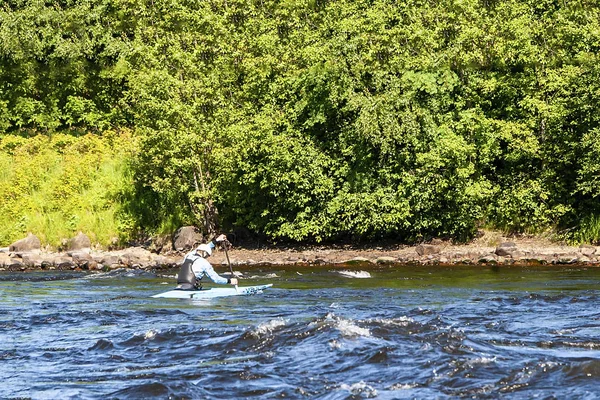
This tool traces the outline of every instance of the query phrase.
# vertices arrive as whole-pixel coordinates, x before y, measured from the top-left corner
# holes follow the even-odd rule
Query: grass
[[[75,138],[62,134],[51,136],[39,136],[16,143],[9,135],[0,139],[0,194],[0,246],[4,247],[25,236],[30,232],[39,237],[43,245],[58,248],[64,240],[73,237],[79,232],[87,234],[93,243],[105,248],[114,242],[114,238],[123,237],[122,224],[119,219],[121,204],[114,199],[128,181],[124,171],[124,163],[134,147],[134,140],[127,131],[119,135],[112,133],[108,137],[87,135]]]
[[[581,223],[579,229],[575,232],[573,234],[574,241],[580,243],[585,243],[600,244],[600,215],[591,215],[591,216],[584,218]]]

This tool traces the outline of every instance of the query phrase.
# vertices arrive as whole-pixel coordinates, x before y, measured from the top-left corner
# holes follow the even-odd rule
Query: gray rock
[[[190,250],[197,245],[203,242],[204,240],[202,235],[196,227],[192,226],[188,226],[177,229],[173,236],[173,246],[175,250],[179,251]]]
[[[160,265],[153,259],[149,260],[143,261],[142,262],[138,264],[137,268],[146,269],[151,269],[156,268]]]
[[[78,264],[86,262],[93,260],[93,257],[88,252],[82,251],[77,251],[75,252],[70,252],[69,254],[72,258],[74,262]]]
[[[519,251],[521,250],[516,250],[510,254],[511,257],[516,260],[526,259],[528,257],[525,252]]]
[[[168,251],[173,250],[173,243],[172,239],[170,235],[159,235],[151,239],[151,243],[149,247],[149,250],[154,253],[159,253]]]
[[[69,251],[73,251],[85,249],[90,249],[91,247],[91,242],[88,236],[81,232],[79,232],[75,237],[70,239],[67,243],[67,250]]]
[[[497,263],[498,260],[497,259],[495,255],[491,254],[480,258],[478,261],[480,263],[488,264],[489,263]]]
[[[93,259],[92,255],[85,251],[87,249],[81,249],[78,251],[70,253],[74,263],[78,266],[85,269],[96,269],[97,263],[98,262]]]
[[[9,264],[11,259],[9,255],[4,253],[0,253],[0,266],[5,266]]]
[[[23,264],[29,268],[41,268],[43,260],[42,256],[38,254],[32,253],[28,253],[30,254],[23,254],[22,256],[22,260]]]
[[[589,245],[585,244],[583,244],[579,247],[579,251],[584,255],[589,257],[590,256],[594,255],[596,252],[596,247],[594,246]]]
[[[121,255],[119,259],[122,264],[133,267],[136,266],[148,265],[152,260],[153,254],[149,251],[140,247],[133,247],[125,250]]]
[[[577,262],[586,264],[591,262],[591,259],[588,257],[584,255],[582,255],[578,257]]]
[[[436,245],[425,244],[421,244],[416,247],[416,249],[415,249],[419,256],[425,256],[430,255],[437,254],[441,252],[441,247]]]
[[[43,261],[42,259],[41,266],[39,266],[43,269],[54,269],[54,267],[53,260],[49,257],[44,257]]]
[[[523,261],[529,265],[543,265],[551,263],[551,259],[547,256],[541,255],[529,255],[525,257],[521,257],[520,260]]]
[[[71,269],[75,267],[75,262],[74,264],[72,257],[60,256],[56,258],[55,257],[54,264],[55,266],[60,269]]]
[[[164,256],[160,255],[152,256],[154,261],[158,267],[171,267],[175,265],[175,263],[170,259]]]
[[[574,254],[561,254],[556,257],[555,262],[557,264],[573,264],[577,262],[578,260],[578,255]]]
[[[517,252],[517,247],[515,243],[513,242],[504,242],[500,244],[496,247],[496,249],[495,254],[499,256],[506,257],[510,256],[511,258],[513,254],[513,253]]]
[[[114,254],[101,254],[93,257],[96,262],[100,264],[107,265],[118,264],[119,262],[119,256]]]
[[[21,259],[11,257],[5,265],[7,268],[12,269],[20,269],[25,267]]]
[[[15,242],[9,246],[9,251],[17,253],[20,252],[24,252],[34,250],[40,250],[41,246],[41,243],[38,237],[32,234],[30,234],[25,238],[21,239]]]

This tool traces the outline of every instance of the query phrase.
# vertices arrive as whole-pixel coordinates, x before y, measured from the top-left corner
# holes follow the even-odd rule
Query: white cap
[[[198,253],[202,251],[206,253],[206,256],[210,256],[212,254],[212,250],[210,246],[206,244],[200,244],[196,249],[196,253]]]

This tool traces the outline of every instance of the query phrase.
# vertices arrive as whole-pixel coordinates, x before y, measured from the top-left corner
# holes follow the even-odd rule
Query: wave
[[[139,269],[121,268],[105,272],[96,272],[90,273],[85,276],[86,279],[100,279],[123,278],[138,278],[142,277],[153,278],[158,276],[154,273]],[[165,275],[160,276],[171,278],[171,275]]]
[[[136,384],[125,389],[119,390],[109,394],[109,397],[112,397],[120,399],[136,399],[159,398],[174,398],[172,397],[178,393],[174,393],[167,385],[153,381],[152,383]]]
[[[360,278],[362,279],[367,278],[371,278],[371,274],[369,272],[365,271],[358,271],[342,270],[340,271],[335,271],[339,274],[345,277],[354,278]]]
[[[256,338],[261,338],[267,335],[272,334],[277,329],[286,325],[286,321],[282,318],[277,318],[272,320],[265,323],[261,324],[254,329],[250,331],[250,335],[254,336]]]

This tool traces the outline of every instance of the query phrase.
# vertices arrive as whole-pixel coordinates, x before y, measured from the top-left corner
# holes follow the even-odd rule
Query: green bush
[[[542,0],[402,2],[386,0],[274,1],[89,0],[44,2],[24,0],[4,2],[0,8],[0,118],[3,157],[4,237],[14,237],[32,226],[63,226],[66,232],[97,224],[102,244],[111,236],[168,232],[183,224],[197,224],[207,233],[242,226],[277,240],[318,241],[391,237],[409,241],[444,236],[467,241],[481,224],[514,232],[567,231],[581,240],[592,240],[598,206],[600,103],[600,6],[593,2],[559,2]],[[130,127],[139,140],[135,154],[118,154],[118,136],[86,136],[114,127]],[[35,133],[53,137],[48,144]],[[57,129],[70,135],[51,135]]]
[[[130,232],[121,231],[119,215],[123,205],[117,200],[119,195],[130,183],[124,172],[125,162],[134,149],[134,141],[130,133],[124,131],[119,134],[108,132],[103,136],[88,135],[77,138],[61,133],[50,136],[39,135],[28,139],[5,136],[0,139],[0,191],[6,195],[0,197],[0,244],[7,245],[30,232],[36,234],[42,242],[56,248],[61,245],[62,240],[70,238],[80,231],[89,235],[93,242],[105,246],[110,245],[114,238],[125,238]]]

